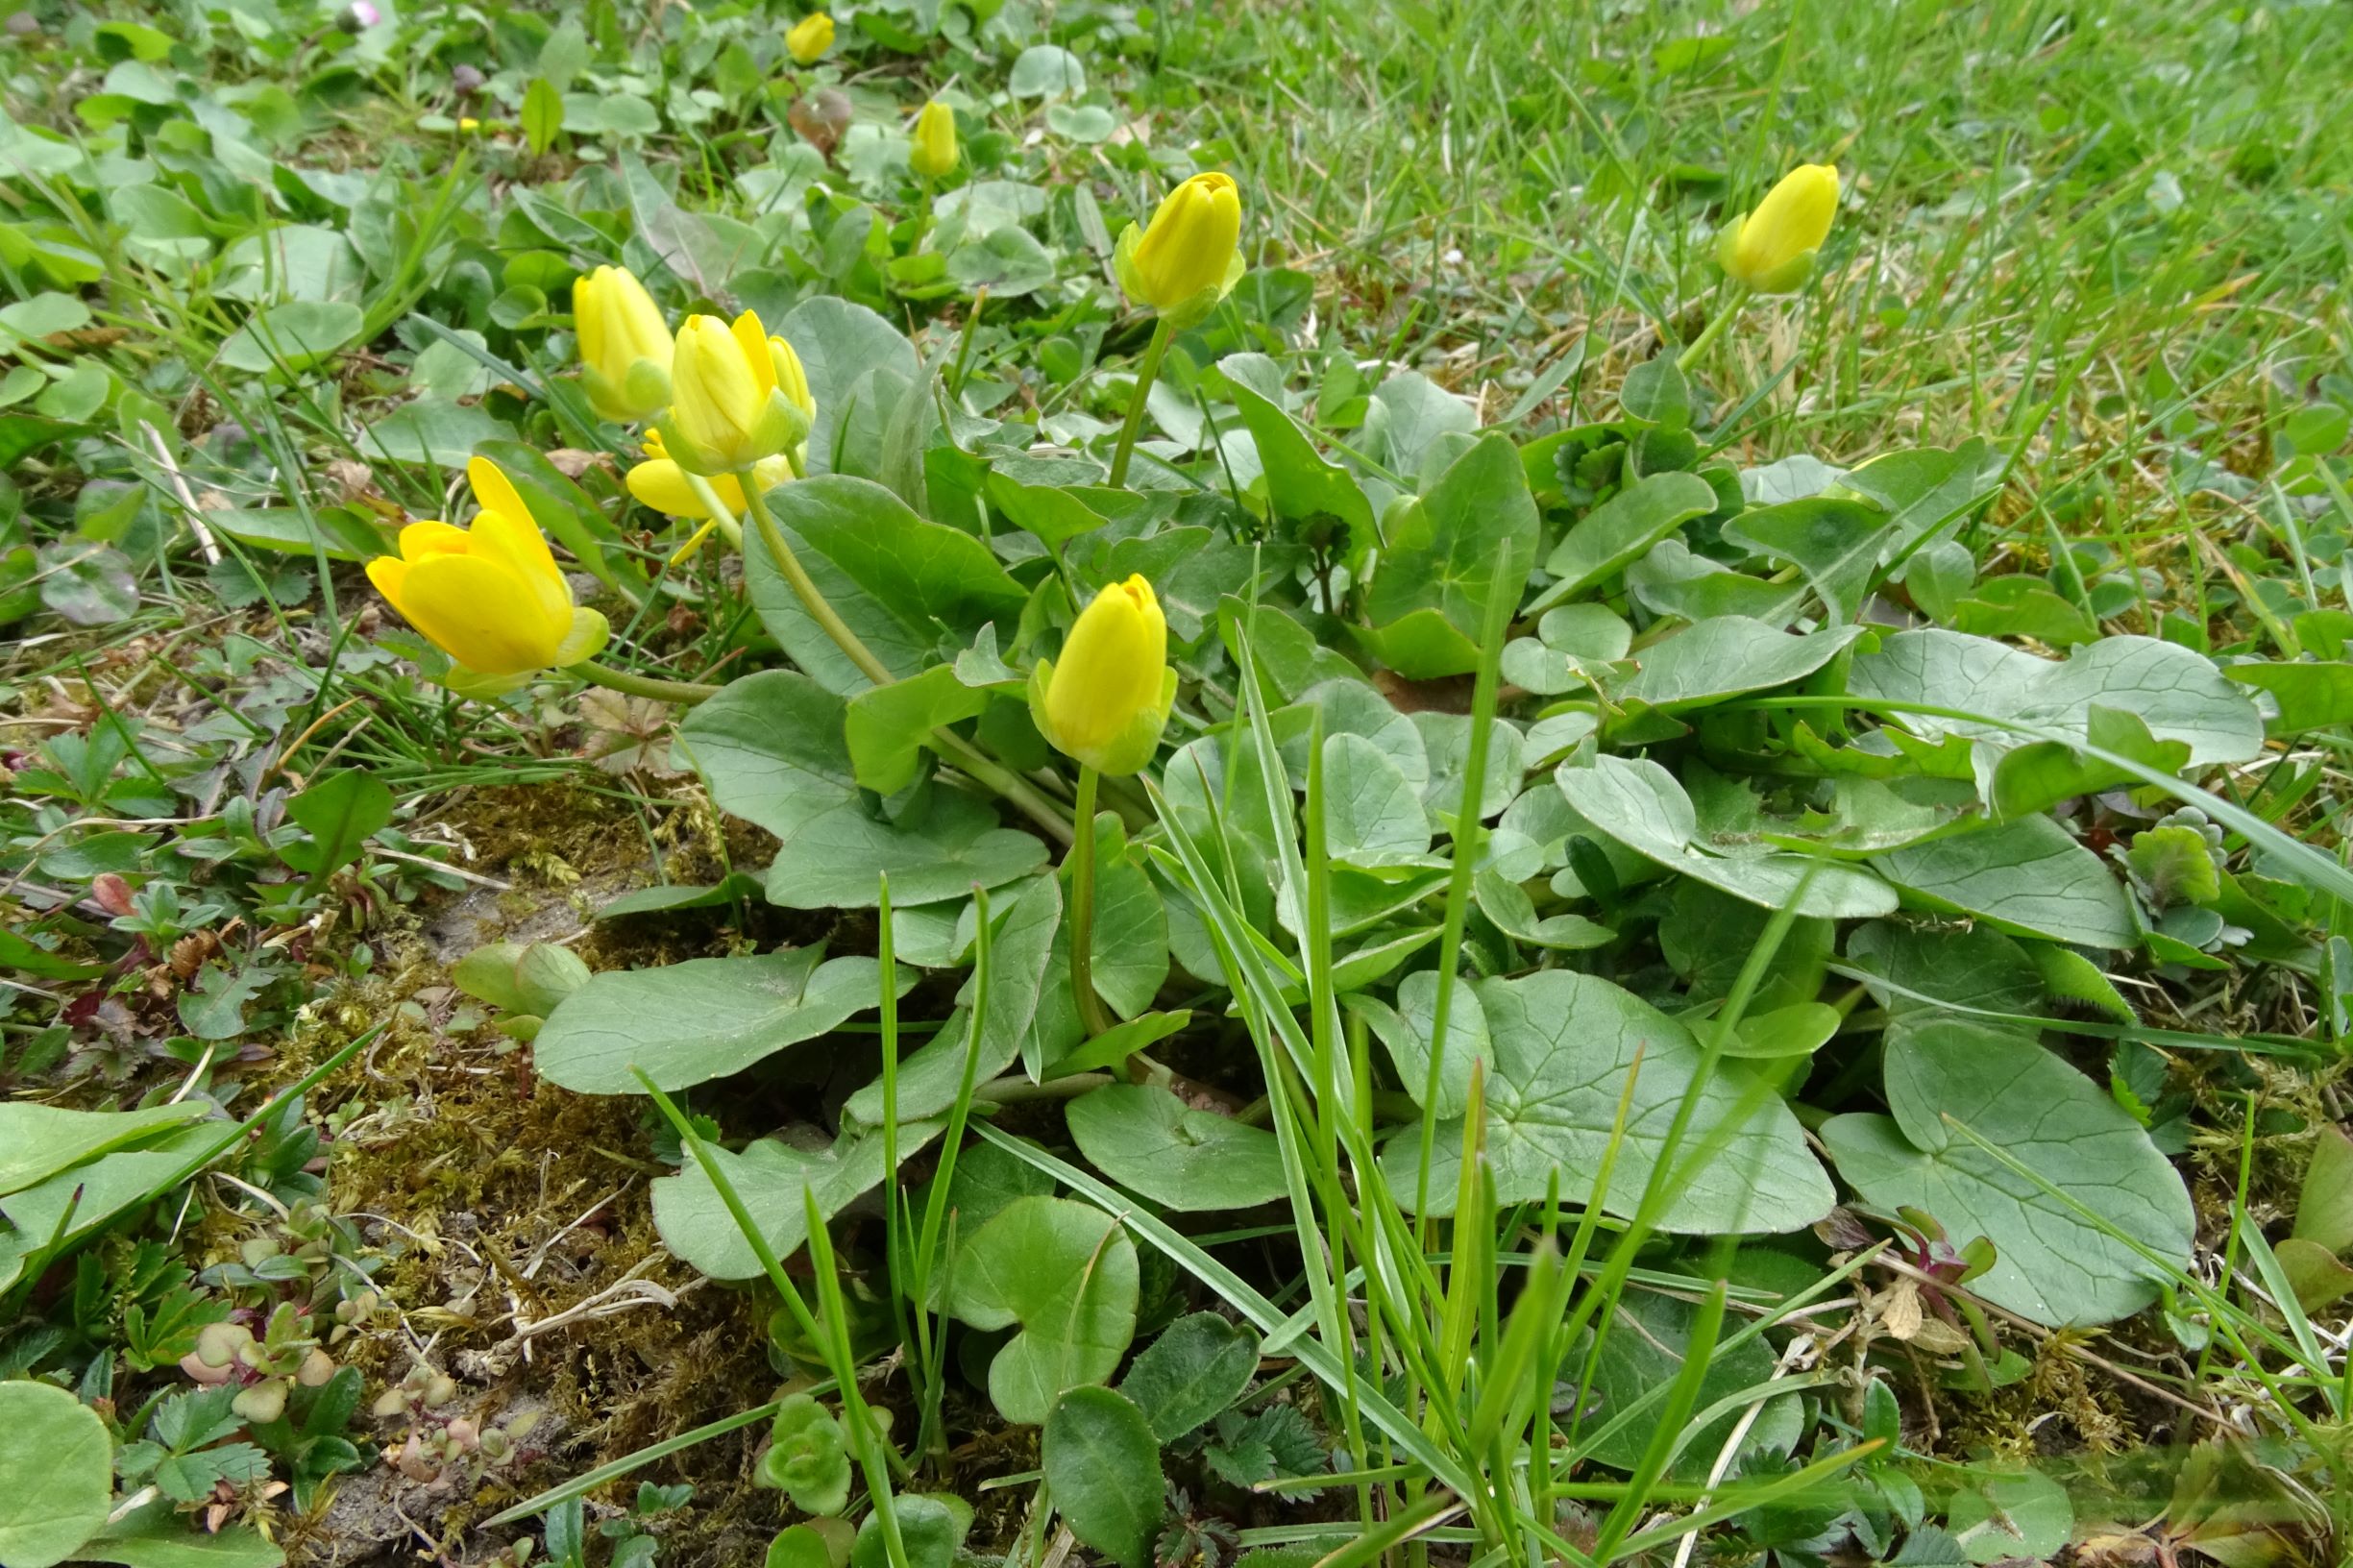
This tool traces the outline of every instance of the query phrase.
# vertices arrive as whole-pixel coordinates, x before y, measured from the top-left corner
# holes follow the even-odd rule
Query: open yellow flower
[[[690,315],[677,333],[672,367],[672,407],[659,432],[667,455],[697,474],[713,475],[745,473],[763,459],[793,453],[805,442],[816,408],[801,363],[786,340],[767,334],[756,314],[748,310],[729,325],[713,316]]]
[[[1139,575],[1103,588],[1081,614],[1065,642],[1060,662],[1042,659],[1033,672],[1029,691],[1031,713],[1042,735],[1060,750],[1105,774],[1135,773],[1151,760],[1176,695],[1176,674],[1166,662],[1166,623],[1148,580]]]
[[[623,268],[601,265],[575,280],[573,291],[575,325],[583,370],[582,380],[592,404],[602,417],[625,424],[651,416],[669,403],[669,373],[674,350],[671,331],[663,313],[632,273]]]
[[[787,32],[786,45],[794,60],[803,66],[813,64],[826,53],[834,41],[836,26],[829,14],[820,11],[806,16]]]
[[[1162,201],[1149,225],[1140,232],[1132,223],[1121,235],[1114,261],[1117,275],[1131,300],[1189,324],[1207,314],[1231,290],[1243,269],[1238,247],[1240,212],[1238,185],[1228,175],[1213,172],[1191,176]]]
[[[1753,210],[1726,227],[1718,238],[1718,260],[1728,277],[1758,293],[1788,293],[1802,287],[1812,274],[1817,253],[1832,226],[1839,204],[1839,173],[1833,164],[1804,164],[1787,174]]]
[[[935,98],[919,113],[912,131],[911,167],[918,175],[927,179],[939,179],[953,171],[961,159],[954,111],[944,103]]]
[[[377,557],[366,566],[370,580],[402,616],[462,669],[453,686],[483,692],[511,687],[541,669],[577,664],[601,649],[608,633],[605,619],[596,610],[576,606],[569,584],[514,484],[493,464],[478,456],[469,463],[468,476],[481,508],[467,529],[440,521],[414,522],[401,530],[398,556]]]

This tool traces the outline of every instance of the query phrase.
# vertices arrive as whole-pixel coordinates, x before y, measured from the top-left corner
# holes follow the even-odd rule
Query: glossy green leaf
[[[1159,1444],[1142,1412],[1121,1393],[1098,1385],[1069,1388],[1055,1401],[1044,1421],[1041,1457],[1045,1484],[1072,1536],[1121,1568],[1145,1568],[1164,1510],[1165,1483],[1160,1462]]]
[[[112,1444],[99,1416],[68,1391],[49,1384],[20,1379],[0,1384],[0,1559],[12,1568],[45,1568],[68,1558],[105,1524],[111,1505]]]
[[[1042,992],[1051,973],[1050,961],[1064,923],[1060,879],[1041,875],[1022,884],[1017,893],[991,899],[994,937],[987,1013],[978,1046],[975,1082],[985,1082],[1014,1063],[1038,1024]],[[953,1105],[972,1045],[969,1029],[976,981],[968,977],[954,1012],[931,1040],[901,1061],[898,1077],[898,1111],[901,1117],[938,1115]],[[843,1111],[846,1119],[864,1127],[878,1128],[884,1120],[884,1099],[878,1080],[851,1094]]]
[[[1089,1161],[1107,1176],[1175,1213],[1252,1208],[1281,1199],[1287,1189],[1276,1135],[1216,1113],[1189,1108],[1170,1090],[1154,1085],[1115,1084],[1097,1089],[1070,1102],[1066,1113],[1072,1140]]]
[[[874,959],[861,955],[825,959],[821,945],[738,957],[695,959],[664,967],[599,973],[557,1004],[532,1044],[536,1066],[547,1080],[578,1092],[607,1094],[640,1092],[633,1069],[643,1069],[660,1089],[676,1090],[737,1072],[793,1045],[822,1037],[854,1015],[878,1005],[881,974]],[[914,985],[914,972],[901,970],[896,978],[899,994]]]
[[[2063,662],[2043,659],[1985,639],[1934,629],[1898,633],[1854,662],[1850,688],[1855,695],[1950,709],[1965,717],[1902,713],[1893,721],[1923,738],[1961,735],[1984,747],[2010,747],[2022,741],[2014,731],[1970,720],[1968,714],[2035,725],[2071,737],[2087,736],[2089,711],[2096,704],[2135,714],[2156,739],[2188,742],[2192,763],[2245,761],[2261,752],[2264,729],[2254,704],[2206,658],[2183,647],[2144,637],[2117,636],[2093,644]]]
[[[1365,600],[1365,616],[1378,628],[1433,610],[1459,635],[1460,649],[1470,649],[1472,662],[1462,662],[1459,649],[1451,649],[1434,663],[1408,655],[1396,645],[1383,649],[1394,668],[1410,679],[1460,674],[1471,669],[1490,597],[1496,593],[1517,596],[1520,581],[1496,579],[1508,563],[1532,564],[1541,524],[1514,447],[1507,437],[1493,433],[1476,443],[1440,475],[1426,496],[1391,518],[1391,531]]]
[[[1975,915],[2016,934],[2109,948],[2134,947],[2141,940],[2125,892],[2107,865],[2050,817],[2030,816],[1892,851],[1873,858],[1872,865],[1926,908]]]
[[[190,1100],[125,1112],[77,1111],[22,1100],[0,1104],[0,1194],[13,1193],[78,1164],[114,1150],[158,1139],[203,1116],[207,1108],[202,1101]]]
[[[1556,580],[1529,606],[1540,609],[1584,592],[1621,571],[1683,524],[1713,511],[1718,504],[1714,490],[1703,479],[1687,473],[1673,472],[1650,476],[1617,493],[1572,527],[1544,566]]]
[[[979,1330],[1020,1328],[991,1362],[988,1381],[992,1400],[1006,1420],[1028,1425],[1043,1424],[1056,1399],[1066,1390],[1100,1382],[1115,1368],[1134,1332],[1139,1286],[1134,1246],[1113,1216],[1091,1205],[1048,1197],[1017,1198],[960,1247],[949,1287],[949,1311]]]
[[[766,1241],[779,1259],[790,1258],[807,1239],[804,1191],[814,1194],[821,1213],[828,1218],[883,1182],[887,1173],[880,1136],[847,1129],[829,1146],[807,1150],[775,1139],[757,1139],[739,1153],[716,1146],[710,1150]],[[674,1174],[655,1178],[650,1185],[653,1220],[666,1247],[682,1262],[717,1280],[747,1280],[762,1275],[762,1264],[699,1164],[691,1160]],[[918,1153],[943,1131],[939,1121],[910,1119],[899,1128],[897,1151],[902,1162]]]
[[[767,498],[780,533],[827,602],[895,677],[914,675],[930,663],[944,635],[968,643],[982,625],[997,620],[1011,627],[1028,599],[984,544],[970,533],[921,519],[893,492],[867,479],[828,476],[777,486]],[[872,685],[813,617],[769,557],[763,530],[747,525],[745,539],[746,579],[761,620],[797,665],[832,692],[851,697]]]
[[[1721,616],[1697,624],[1642,650],[1636,675],[1623,687],[1623,696],[1660,710],[1679,711],[1803,679],[1825,667],[1860,635],[1860,627],[1843,626],[1803,635],[1790,635],[1764,623],[1736,616]]]
[[[1609,982],[1565,970],[1545,970],[1521,979],[1465,981],[1483,1008],[1494,1053],[1486,1083],[1486,1146],[1497,1202],[1542,1201],[1556,1174],[1563,1201],[1585,1202],[1591,1194],[1628,1081],[1639,1056],[1625,1136],[1603,1205],[1608,1213],[1630,1216],[1661,1151],[1665,1131],[1700,1065],[1702,1047],[1683,1026]],[[1660,1224],[1671,1232],[1789,1231],[1811,1224],[1829,1209],[1834,1194],[1794,1117],[1777,1094],[1749,1092],[1753,1082],[1744,1065],[1726,1062],[1702,1090],[1681,1152],[1709,1151],[1667,1200]],[[1439,1122],[1430,1184],[1433,1213],[1451,1213],[1462,1136],[1459,1116]],[[1419,1133],[1409,1127],[1384,1156],[1393,1191],[1416,1191]]]
[[[2161,1271],[2109,1230],[2130,1237],[2177,1268],[2189,1265],[2195,1219],[2182,1181],[2136,1120],[2101,1088],[2031,1040],[1949,1017],[1924,1023],[1889,1041],[1885,1070],[1889,1115],[1857,1113],[1832,1117],[1821,1133],[1842,1175],[1867,1202],[1886,1211],[1914,1206],[1935,1217],[1957,1246],[1982,1235],[1997,1248],[1997,1262],[1971,1286],[1991,1301],[2047,1325],[2097,1324],[2128,1316],[2155,1299]],[[2042,1179],[2024,1177],[1958,1129],[1964,1127]]]
[[[1897,906],[1896,891],[1867,870],[1753,845],[1739,854],[1718,852],[1701,840],[1692,801],[1673,773],[1655,762],[1604,754],[1587,767],[1564,763],[1554,778],[1573,808],[1597,830],[1646,858],[1753,903],[1776,909],[1797,896],[1801,915],[1826,918],[1864,918],[1891,913]],[[1798,896],[1810,867],[1814,879]]]
[[[881,795],[893,795],[913,781],[919,770],[921,751],[934,728],[978,716],[988,702],[988,692],[964,684],[951,664],[930,666],[919,674],[881,687],[870,687],[849,698],[844,729],[857,783]]]

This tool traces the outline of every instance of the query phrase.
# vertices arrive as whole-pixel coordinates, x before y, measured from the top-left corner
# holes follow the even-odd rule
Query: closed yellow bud
[[[806,16],[787,32],[786,38],[787,47],[796,61],[803,66],[812,64],[825,54],[834,41],[835,25],[829,14],[819,11]]]
[[[478,456],[467,471],[482,508],[467,529],[437,520],[410,524],[401,531],[398,556],[378,557],[366,566],[371,582],[410,625],[473,676],[521,677],[545,668],[574,664],[591,656],[603,644],[607,625],[597,611],[576,607],[569,584],[513,483],[490,462]]]
[[[631,467],[625,478],[627,489],[640,503],[671,517],[684,519],[708,519],[710,511],[684,470],[669,456],[658,430],[649,429],[645,436],[646,459]],[[711,476],[706,482],[732,515],[741,517],[747,505],[743,481],[732,473]],[[764,493],[792,478],[786,458],[778,456],[761,460],[754,468],[754,484]]]
[[[573,294],[575,324],[583,369],[583,383],[596,409],[603,417],[625,423],[646,418],[659,411],[669,401],[668,375],[674,352],[668,323],[640,282],[626,269],[601,265],[575,280]]]
[[[1718,258],[1726,273],[1735,281],[1759,293],[1788,293],[1802,286],[1812,274],[1815,255],[1830,230],[1839,203],[1839,179],[1835,165],[1806,163],[1788,173],[1754,209],[1725,229],[1718,241]]]
[[[918,175],[927,179],[938,179],[951,172],[958,164],[960,153],[954,111],[942,101],[935,99],[927,104],[916,118],[912,133],[911,166]]]
[[[1140,233],[1132,226],[1122,235],[1115,262],[1122,286],[1133,300],[1165,314],[1182,314],[1196,320],[1229,291],[1241,271],[1238,247],[1240,214],[1238,186],[1228,175],[1213,172],[1191,176],[1162,201],[1149,225]]]
[[[693,472],[705,475],[743,473],[760,461],[798,448],[805,441],[816,408],[802,366],[788,343],[766,333],[755,313],[746,311],[731,326],[708,315],[689,316],[678,331],[671,370],[672,408],[659,435],[668,454]]]
[[[1107,774],[1134,773],[1149,761],[1170,711],[1176,675],[1166,663],[1166,623],[1148,580],[1133,576],[1103,589],[1081,614],[1064,645],[1060,661],[1041,661],[1031,678],[1030,702],[1033,716],[1045,739],[1066,754]]]

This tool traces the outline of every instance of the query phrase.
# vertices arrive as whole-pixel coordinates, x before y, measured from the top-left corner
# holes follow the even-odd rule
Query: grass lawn
[[[182,1568],[440,1561],[585,1568],[1708,1563],[2334,1564],[2353,1540],[2353,1158],[2341,1065],[2353,1024],[2353,884],[2340,823],[2353,724],[2353,377],[2346,368],[2350,33],[2327,5],[1600,6],[930,0],[674,8],[35,4],[0,39],[0,1563]]]

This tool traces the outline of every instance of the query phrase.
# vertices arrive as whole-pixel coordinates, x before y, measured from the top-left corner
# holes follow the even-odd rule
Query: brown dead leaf
[[[833,87],[824,87],[815,93],[795,99],[788,111],[788,120],[794,130],[829,160],[851,121],[853,110],[847,95]]]
[[[321,475],[331,488],[337,501],[354,502],[376,492],[376,484],[372,469],[367,464],[352,459],[336,458],[322,465]]]

